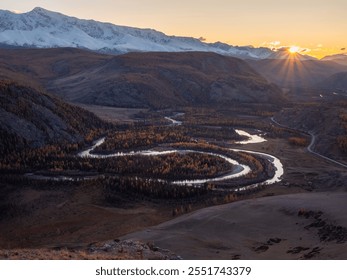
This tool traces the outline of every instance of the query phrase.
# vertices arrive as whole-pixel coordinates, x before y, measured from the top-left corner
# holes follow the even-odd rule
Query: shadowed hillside
[[[8,78],[14,75],[22,82],[26,80],[35,85],[40,84],[45,88],[69,101],[81,103],[125,107],[145,107],[160,108],[173,106],[226,104],[243,103],[272,103],[276,104],[282,101],[282,94],[278,87],[269,83],[242,60],[211,53],[188,52],[184,53],[131,53],[119,56],[108,56],[75,49],[58,49],[40,50],[19,49],[15,50],[0,50],[1,76]]]
[[[37,147],[48,144],[63,142],[79,142],[84,141],[85,137],[95,130],[99,129],[106,128],[107,124],[98,119],[95,115],[78,107],[70,105],[60,100],[34,88],[23,86],[15,82],[4,81],[0,81],[0,97],[1,101],[0,110],[0,130],[1,136],[0,149],[0,153],[3,154],[26,147]]]
[[[51,89],[68,100],[77,102],[104,105],[133,107],[140,106],[156,107],[157,108],[181,105],[198,105],[245,102],[250,103],[265,102],[276,103],[281,100],[281,92],[276,86],[268,84],[266,80],[257,74],[254,70],[241,60],[210,53],[133,53],[115,57],[111,59],[101,67],[88,69],[84,71],[66,78],[56,79],[49,84]]]
[[[347,92],[347,72],[339,72],[341,73],[337,73],[331,76],[319,83],[318,82],[318,87],[335,91],[340,91]]]
[[[14,81],[21,77],[21,81],[29,79],[33,79],[38,82],[43,82],[48,80],[75,74],[86,68],[93,67],[108,60],[111,56],[96,53],[88,51],[71,48],[54,48],[50,49],[0,49],[0,78],[12,78]]]
[[[299,106],[295,108],[285,109],[275,116],[276,120],[283,124],[293,128],[308,132],[315,136],[315,140],[312,149],[317,152],[334,159],[346,162],[347,148],[347,112],[345,108],[347,102],[341,102],[340,106],[335,106],[332,104],[325,104],[306,106]]]

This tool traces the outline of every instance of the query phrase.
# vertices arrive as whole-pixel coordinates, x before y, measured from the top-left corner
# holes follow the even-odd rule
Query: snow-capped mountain
[[[36,8],[31,11],[26,13],[18,14],[3,10],[0,10],[0,44],[21,47],[49,48],[56,47],[71,47],[88,49],[101,52],[110,53],[124,53],[133,51],[148,52],[154,51],[171,52],[194,51],[213,52],[225,55],[234,56],[242,58],[261,59],[268,57],[274,52],[267,48],[237,47],[218,42],[212,44],[201,42],[200,40],[188,37],[168,36],[161,32],[150,29],[144,29],[121,26],[89,20],[84,20],[39,8]]]

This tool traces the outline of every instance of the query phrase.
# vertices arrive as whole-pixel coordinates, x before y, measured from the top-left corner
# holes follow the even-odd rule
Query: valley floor
[[[268,141],[256,144],[247,144],[246,149],[272,154],[279,158],[283,164],[285,172],[282,181],[266,187],[258,191],[244,194],[238,201],[222,205],[212,206],[203,202],[197,204],[186,214],[173,215],[172,208],[178,206],[174,202],[160,203],[154,200],[134,200],[122,197],[113,206],[101,203],[106,191],[100,186],[89,184],[78,187],[66,183],[58,187],[25,186],[10,190],[8,199],[19,202],[24,212],[14,212],[15,216],[2,220],[0,230],[0,259],[47,259],[132,258],[141,259],[155,258],[164,259],[179,256],[185,259],[347,259],[347,215],[344,210],[347,199],[345,169],[306,151],[305,147],[293,147],[285,139],[278,137],[266,137]],[[101,249],[108,241],[120,238],[116,241],[115,250],[105,256],[102,251],[95,255],[91,249],[93,243],[99,242]],[[135,254],[129,249],[130,255],[120,253],[125,247],[118,244],[132,238],[138,246],[142,246],[144,254]],[[160,255],[152,254],[152,246],[170,250]],[[228,141],[218,141],[226,147],[241,147]],[[127,121],[132,116],[126,115],[123,120]]]

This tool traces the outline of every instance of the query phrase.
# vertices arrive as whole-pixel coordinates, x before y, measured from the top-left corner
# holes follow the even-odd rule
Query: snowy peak
[[[154,30],[134,28],[113,25],[108,23],[103,23],[90,20],[82,20],[46,10],[42,8],[36,8],[29,12],[21,14],[17,14],[6,11],[0,12],[0,42],[4,44],[19,46],[29,46],[41,48],[60,47],[80,47],[98,51],[103,50],[111,52],[146,51],[173,51],[194,50],[200,42],[192,38],[170,37],[160,32]]]
[[[49,16],[49,12],[40,8],[36,8],[30,12],[26,13],[20,14],[13,13],[9,11],[0,11],[0,29],[1,35],[9,31],[32,31],[40,26],[44,26],[44,22],[48,23],[53,19]]]
[[[144,29],[120,26],[109,23],[104,23],[91,20],[85,20],[64,15],[60,13],[50,11],[36,6],[32,11],[26,13],[18,14],[7,11],[0,10],[0,44],[22,47],[47,48],[60,47],[70,47],[88,49],[95,51],[107,53],[148,52],[156,51],[163,52],[179,52],[192,51],[213,52],[229,56],[233,56],[245,59],[263,59],[272,56],[275,52],[267,48],[256,48],[247,46],[243,47],[238,47],[219,42],[211,44],[202,42],[196,38],[184,37],[168,36],[161,32],[150,29]]]
[[[36,7],[30,12],[28,13],[37,13],[46,14],[51,13],[58,14],[60,13],[50,11],[45,9],[41,7]]]

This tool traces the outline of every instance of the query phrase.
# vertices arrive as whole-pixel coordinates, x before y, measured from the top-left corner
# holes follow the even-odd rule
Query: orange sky
[[[14,10],[22,12],[28,11],[38,6],[81,18],[91,19],[110,22],[121,25],[156,29],[170,35],[190,36],[198,38],[203,37],[208,42],[222,41],[234,45],[246,45],[276,47],[297,45],[307,54],[319,57],[329,54],[346,52],[347,44],[347,0],[331,0],[327,1],[311,0],[302,1],[294,0],[279,1],[267,0],[178,0],[174,1],[152,0],[101,0],[95,1],[73,0],[50,0],[34,1],[28,0],[24,1],[2,0],[0,4],[0,9]]]

